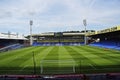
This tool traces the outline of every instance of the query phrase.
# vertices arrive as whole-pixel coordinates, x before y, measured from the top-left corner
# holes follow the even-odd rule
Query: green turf
[[[120,72],[120,51],[107,49],[100,48],[96,47],[86,46],[44,46],[40,47],[31,47],[15,50],[7,52],[0,53],[0,74],[41,74],[41,65],[42,67],[42,74],[60,74],[77,73],[101,73],[116,72]],[[35,55],[36,68],[35,66],[35,71],[34,73],[33,58],[33,51]],[[73,71],[73,67],[74,65],[75,72]]]

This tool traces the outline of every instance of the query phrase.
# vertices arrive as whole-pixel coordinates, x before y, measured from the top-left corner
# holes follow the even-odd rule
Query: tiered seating
[[[33,46],[60,46],[69,45],[71,46],[80,45],[84,43],[76,42],[59,42],[61,43],[57,42],[43,42],[45,43],[41,42],[35,42],[34,41]]]
[[[2,42],[4,43],[0,42],[0,48],[2,48],[9,45],[8,43]]]
[[[15,44],[11,46],[11,49],[17,49],[23,47],[23,45],[19,44]]]
[[[22,45],[18,43],[19,44],[14,44],[4,47],[0,49],[0,52],[11,50],[21,48],[24,46]]]
[[[95,42],[89,45],[94,46],[105,48],[115,49],[120,50],[120,42],[116,41],[102,41],[98,42]]]

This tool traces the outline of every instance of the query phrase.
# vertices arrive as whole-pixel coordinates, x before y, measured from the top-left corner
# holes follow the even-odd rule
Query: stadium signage
[[[100,34],[105,33],[117,31],[120,31],[120,26],[116,26],[116,27],[109,28],[107,29],[94,32],[91,32],[87,33],[87,36]]]
[[[95,32],[87,32],[86,36],[87,34],[87,36],[91,35],[95,35],[97,33]]]
[[[97,34],[105,33],[109,32],[113,32],[118,30],[118,27],[111,27],[113,28],[104,29],[106,30],[97,31]]]
[[[54,33],[54,37],[62,37],[63,35],[63,33],[61,32],[56,32],[58,33]]]

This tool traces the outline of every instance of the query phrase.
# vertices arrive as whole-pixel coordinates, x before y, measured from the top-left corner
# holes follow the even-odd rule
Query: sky
[[[32,24],[33,34],[35,34],[47,32],[53,32],[72,31],[80,31],[84,29],[83,20],[84,19],[88,20],[87,21],[87,29],[90,30],[99,30],[108,28],[120,25],[120,0],[0,0],[0,32],[3,33],[7,33],[8,31],[12,33],[17,33],[27,35],[29,34],[29,29],[30,23],[29,25],[30,20],[33,20],[33,26]]]

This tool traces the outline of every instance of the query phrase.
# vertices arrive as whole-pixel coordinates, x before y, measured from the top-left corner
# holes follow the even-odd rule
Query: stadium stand
[[[116,27],[111,28],[99,31],[95,31],[97,32],[93,34],[88,34],[88,37],[92,38],[94,40],[88,45],[95,46],[105,48],[113,49],[120,50],[120,36],[117,34],[120,34],[120,26],[116,26]],[[99,39],[99,41],[96,40]]]
[[[7,33],[0,33],[0,52],[7,51],[15,49],[21,48],[25,46],[25,41],[28,41],[26,40],[28,39],[23,36],[16,34],[12,34],[9,32]]]
[[[120,46],[118,41],[110,41],[106,40],[106,41],[95,42],[90,44],[91,46],[95,46],[104,48],[113,49],[120,50]]]
[[[73,74],[69,75],[71,74],[65,75],[0,75],[0,80],[120,80],[120,73],[109,73],[105,74],[105,73],[103,74]],[[73,33],[69,32],[71,33],[66,32],[68,33],[63,33],[65,34],[61,36],[60,35],[58,39],[58,34],[54,34],[56,35],[55,37],[53,32],[52,34],[52,38],[50,34],[38,35],[34,35],[34,39],[35,37],[40,38],[40,41],[36,39],[35,40],[33,44],[33,46],[55,46],[70,45],[80,45],[84,44],[83,40],[78,41],[76,40],[73,41],[73,39],[84,39],[83,33],[81,36],[81,33],[76,33],[78,32]],[[94,42],[91,44],[89,45],[93,46],[96,46],[104,48],[107,48],[120,50],[120,43],[119,39],[113,39],[113,38],[105,40],[105,39],[106,38],[102,36],[103,39],[99,42]],[[23,45],[19,43],[14,44],[9,43],[9,45],[2,42],[0,43],[2,44],[0,44],[2,48],[0,49],[1,51],[4,50],[2,51],[6,50],[4,51],[11,49],[9,50],[17,49],[23,47]],[[100,37],[98,36],[94,36],[96,37],[92,36],[93,38]],[[62,39],[65,35],[64,40],[60,39],[61,37]],[[75,36],[75,34],[77,38],[72,37]],[[57,39],[53,41],[52,41],[53,39]],[[100,36],[103,35],[105,34],[101,34]],[[73,35],[71,38],[70,35]],[[68,38],[69,36],[69,40]],[[3,47],[4,45],[4,49]],[[43,40],[45,41],[42,41]]]
[[[105,73],[103,74],[75,74],[61,75],[0,75],[0,80],[120,80],[120,73]]]
[[[33,46],[63,46],[67,45],[71,46],[82,45],[84,43],[80,42],[59,42],[61,43],[57,42],[35,42],[34,41]]]
[[[84,32],[76,31],[68,31],[64,32],[54,32],[42,33],[38,35],[32,35],[33,37],[33,41],[34,39],[33,43],[34,41],[33,46],[58,46],[69,45],[73,46],[76,45],[80,45],[84,43]]]
[[[18,44],[14,44],[1,48],[0,51],[1,52],[12,50],[24,47],[24,45],[17,43]]]

